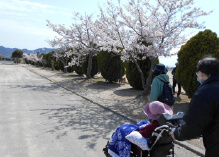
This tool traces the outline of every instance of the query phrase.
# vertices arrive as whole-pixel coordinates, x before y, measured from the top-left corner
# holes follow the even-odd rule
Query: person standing
[[[153,73],[157,76],[153,79],[151,87],[150,99],[150,102],[154,101],[158,101],[158,99],[162,94],[163,90],[164,82],[169,82],[169,85],[172,89],[172,87],[169,81],[169,77],[166,73],[169,71],[166,69],[164,64],[158,63],[160,64],[157,64],[153,70],[152,69]]]
[[[201,84],[200,86],[194,95],[191,101],[187,112],[184,117],[184,123],[179,127],[174,130],[170,134],[173,138],[181,141],[188,140],[200,137],[202,134],[204,146],[206,150],[205,155],[207,157],[218,157],[219,155],[219,116],[219,60],[213,57],[205,57],[198,62],[197,67],[197,79]]]
[[[178,62],[174,64],[177,66],[175,67],[174,67],[172,71],[173,79],[173,88],[172,86],[173,92],[173,96],[175,94],[175,90],[176,84],[178,84],[178,88],[177,97],[180,95],[181,91],[181,86],[179,82],[178,83],[175,77],[176,71],[176,70],[178,66]]]

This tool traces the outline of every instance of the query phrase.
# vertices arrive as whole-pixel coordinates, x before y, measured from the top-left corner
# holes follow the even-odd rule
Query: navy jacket
[[[174,133],[175,138],[178,140],[187,140],[199,137],[202,135],[205,148],[206,148],[206,152],[205,156],[208,157],[219,157],[219,75],[216,75],[209,78],[202,83],[196,92],[192,99],[190,103],[189,108],[184,118],[185,122],[181,127],[176,129]]]

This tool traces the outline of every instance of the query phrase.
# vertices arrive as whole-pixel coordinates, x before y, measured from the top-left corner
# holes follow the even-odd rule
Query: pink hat
[[[154,101],[149,103],[145,106],[144,111],[144,112],[148,117],[149,119],[156,120],[159,118],[160,114],[165,113],[172,115],[173,115],[173,112],[171,108],[166,104],[159,101]]]

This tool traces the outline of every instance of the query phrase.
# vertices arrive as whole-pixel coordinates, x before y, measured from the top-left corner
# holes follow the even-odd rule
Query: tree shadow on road
[[[28,85],[6,85],[9,86],[11,88],[17,88],[23,90],[39,91],[46,92],[51,92],[55,90],[55,89],[59,89],[60,87],[60,85],[53,83],[48,83],[45,85],[39,85],[35,84],[37,85],[32,84]]]
[[[142,90],[136,90],[132,88],[127,88],[123,89],[119,89],[114,91],[113,93],[119,96],[124,96],[124,97],[128,96],[129,97],[131,96],[134,97],[132,96],[137,97],[142,93]]]
[[[51,109],[46,109],[42,110],[41,115],[46,116],[50,119],[57,121],[57,125],[54,126],[54,127],[47,131],[47,133],[49,133],[54,134],[52,133],[59,134],[55,137],[58,139],[73,133],[74,131],[78,132],[79,130],[80,134],[77,138],[81,140],[86,140],[88,141],[86,145],[89,149],[93,149],[97,143],[98,139],[105,139],[106,143],[109,138],[110,133],[119,126],[128,121],[123,119],[124,118],[102,108],[97,106],[96,104],[90,103],[87,101],[84,100],[76,102],[75,101],[74,105],[71,105],[65,108]]]
[[[102,90],[100,89],[105,90],[105,89],[108,90],[115,89],[120,87],[120,84],[115,83],[111,83],[104,81],[97,81],[97,82],[87,85],[86,88],[91,89],[98,89]]]

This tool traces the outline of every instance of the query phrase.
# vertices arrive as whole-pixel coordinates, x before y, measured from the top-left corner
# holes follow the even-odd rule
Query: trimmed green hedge
[[[133,62],[130,61],[126,63],[126,76],[130,85],[135,89],[139,90],[143,90],[142,86],[142,82],[141,75],[136,66]],[[137,62],[139,65],[144,75],[144,76],[146,80],[148,76],[147,73],[150,69],[151,63],[151,61],[148,56],[145,60],[138,60]],[[160,63],[159,62],[159,60],[158,60],[156,64]]]
[[[52,62],[51,64],[52,58],[52,54],[53,56],[54,51],[51,52],[43,55],[43,59],[47,61],[46,62],[45,66],[48,67],[52,68]]]
[[[121,56],[119,55],[114,54],[116,53],[104,51],[100,51],[98,55],[98,68],[101,73],[102,77],[111,83],[114,82],[118,82],[118,81],[124,74],[124,64],[121,60]]]
[[[176,73],[176,78],[178,82],[180,82],[187,95],[191,98],[199,87],[200,83],[197,82],[196,69],[197,64],[200,59],[207,55],[211,55],[217,57],[219,57],[219,39],[217,38],[217,34],[212,32],[211,30],[206,30],[202,32],[200,32],[189,40],[185,45],[183,45],[178,53],[178,60],[179,64]]]
[[[82,76],[83,74],[82,66],[80,66],[74,65],[73,68],[74,70],[77,74]]]

